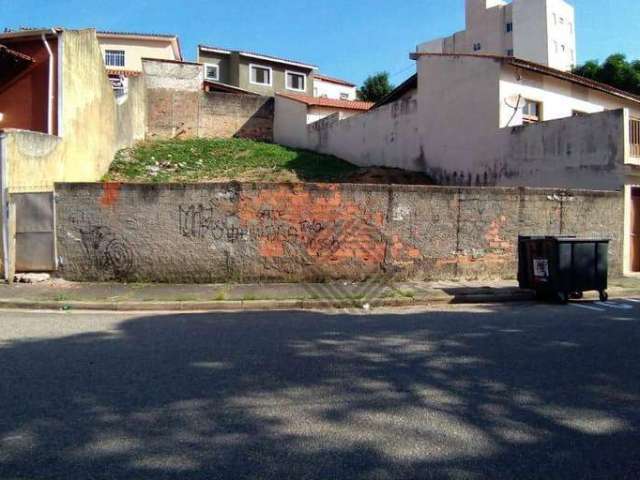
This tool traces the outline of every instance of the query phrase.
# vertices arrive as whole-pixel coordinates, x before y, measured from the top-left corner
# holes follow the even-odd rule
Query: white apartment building
[[[468,53],[513,56],[545,65],[563,71],[570,71],[576,64],[575,8],[563,0],[514,0],[510,3],[503,0],[466,0],[466,30],[458,32],[449,37],[437,39],[420,44],[417,48],[418,52],[435,53]]]
[[[331,99],[352,101],[356,100],[356,85],[346,81],[320,74],[316,74],[314,77],[314,97]]]

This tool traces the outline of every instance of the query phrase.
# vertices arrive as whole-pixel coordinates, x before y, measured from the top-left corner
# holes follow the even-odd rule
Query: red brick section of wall
[[[516,274],[516,243],[518,234],[573,234],[611,237],[611,272],[619,275],[622,254],[623,202],[619,193],[577,191],[569,192],[522,189],[419,187],[350,185],[212,184],[190,185],[139,185],[63,184],[57,186],[58,248],[62,261],[64,277],[73,280],[111,280],[177,282],[263,281],[318,281],[338,279],[361,280],[380,275],[420,280],[514,278]]]
[[[147,138],[153,139],[207,137],[212,138],[246,138],[271,142],[273,138],[274,98],[226,93],[153,88],[147,90],[148,113],[147,120]]]

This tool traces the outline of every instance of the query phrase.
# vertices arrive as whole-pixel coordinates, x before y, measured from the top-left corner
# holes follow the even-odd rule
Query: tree
[[[589,61],[575,69],[574,73],[583,77],[598,81],[628,92],[638,95],[640,95],[640,59],[632,62],[627,61],[626,56],[618,53],[610,56],[601,64],[594,60]]]
[[[364,82],[361,88],[357,91],[358,97],[361,101],[375,102],[379,101],[393,91],[394,87],[389,80],[389,74],[386,72],[382,72],[369,76]]]

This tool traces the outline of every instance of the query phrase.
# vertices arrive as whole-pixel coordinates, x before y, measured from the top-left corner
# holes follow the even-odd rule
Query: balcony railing
[[[630,119],[630,154],[632,158],[640,159],[640,119]]]

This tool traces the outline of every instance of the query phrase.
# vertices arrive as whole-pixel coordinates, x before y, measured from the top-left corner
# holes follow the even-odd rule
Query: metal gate
[[[55,207],[54,193],[49,191],[44,193],[20,193],[12,194],[12,199],[15,204],[16,220],[16,272],[47,272],[56,270]]]

